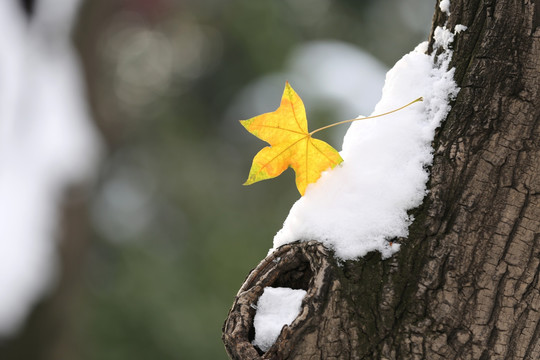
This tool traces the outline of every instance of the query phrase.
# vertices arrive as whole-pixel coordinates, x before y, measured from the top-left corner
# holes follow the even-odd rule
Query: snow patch
[[[445,50],[449,50],[450,48],[450,44],[453,42],[454,38],[454,34],[444,27],[437,27],[434,32],[435,47],[440,47],[444,49]]]
[[[447,16],[451,15],[450,14],[450,0],[441,0],[439,4],[439,7],[442,12],[446,13]]]
[[[293,205],[283,227],[275,236],[273,250],[281,245],[299,240],[316,240],[333,249],[338,257],[345,260],[361,257],[373,250],[380,251],[384,259],[399,251],[399,244],[391,243],[392,239],[408,236],[408,228],[413,220],[406,212],[420,205],[426,193],[426,183],[429,177],[427,167],[432,163],[432,150],[431,145],[436,129],[445,118],[450,108],[449,101],[457,95],[458,89],[453,79],[454,69],[448,69],[452,53],[449,47],[455,35],[444,27],[435,29],[435,46],[443,50],[435,62],[434,55],[426,55],[427,43],[423,43],[396,63],[386,76],[382,97],[372,114],[380,114],[400,107],[421,96],[424,100],[396,113],[380,118],[352,123],[344,139],[341,155],[345,161],[339,166],[324,173],[317,183],[309,185],[305,195]]]
[[[468,27],[464,25],[460,24],[457,24],[454,29],[455,34],[457,34],[468,29]]]
[[[255,338],[252,344],[259,347],[262,351],[266,352],[274,343],[285,325],[290,325],[300,313],[302,301],[306,294],[305,290],[298,289],[266,287],[257,304],[257,310],[254,318]]]

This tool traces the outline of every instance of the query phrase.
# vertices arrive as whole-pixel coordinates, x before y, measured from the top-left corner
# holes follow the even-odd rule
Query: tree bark
[[[315,242],[288,244],[270,255],[252,272],[240,290],[224,326],[224,340],[229,356],[236,359],[540,359],[540,36],[540,0],[452,0],[449,17],[436,6],[430,42],[432,46],[434,27],[445,25],[452,30],[457,23],[469,28],[455,37],[452,65],[455,69],[455,81],[461,89],[445,122],[438,131],[433,145],[435,150],[428,195],[421,206],[412,212],[415,217],[407,239],[402,239],[401,251],[388,260],[381,260],[379,253],[372,253],[362,259],[338,264],[331,252]],[[285,326],[275,344],[265,354],[252,346],[254,305],[265,286],[286,286],[306,289],[309,293],[304,300],[301,315],[289,326]]]

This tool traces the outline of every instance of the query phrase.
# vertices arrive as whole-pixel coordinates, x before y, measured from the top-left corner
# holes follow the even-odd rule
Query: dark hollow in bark
[[[320,289],[319,310],[311,315],[314,319],[300,318],[283,330],[278,342],[265,354],[238,351],[239,339],[249,348],[249,332],[235,339],[233,332],[242,321],[245,329],[250,329],[252,313],[243,291],[252,292],[251,301],[255,301],[267,284],[255,275],[250,276],[240,292],[224,328],[224,339],[230,355],[235,359],[423,359],[540,360],[540,1],[498,0],[451,0],[450,17],[441,12],[437,4],[432,27],[445,25],[452,30],[456,24],[467,25],[467,30],[455,36],[452,66],[456,68],[454,78],[461,90],[433,143],[435,149],[428,194],[420,207],[411,212],[415,219],[407,239],[403,239],[400,252],[384,262],[375,252],[361,259],[338,265],[332,254],[315,243],[296,243],[280,249],[288,253],[302,252],[305,259],[315,250],[319,257],[310,269],[314,276],[324,270],[326,281],[320,284],[310,280],[308,292],[312,294]],[[301,316],[306,316],[307,300]],[[261,264],[272,260],[273,254]]]
[[[338,291],[334,263],[330,263],[333,258],[321,244],[312,241],[287,245],[280,247],[260,263],[250,274],[239,291],[224,327],[224,334],[223,339],[230,357],[234,359],[283,359],[298,353],[309,353],[311,348],[316,348],[314,341],[321,341],[317,338],[321,319],[325,319],[331,310],[328,305],[336,305],[328,303],[329,292]],[[276,287],[286,287],[296,289],[305,289],[307,293],[302,303],[302,309],[300,314],[290,326],[284,326],[278,339],[270,349],[265,353],[251,344],[254,338],[253,320],[256,310],[256,304],[264,289],[269,286]],[[295,347],[289,346],[293,335]]]
[[[375,299],[381,286],[385,286],[381,281],[384,270],[381,264],[385,263],[378,253],[371,253],[362,260],[338,263],[332,252],[316,241],[309,241],[284,245],[265,258],[250,274],[239,291],[223,328],[223,340],[229,356],[233,359],[359,359],[366,355],[373,346],[372,342],[379,336],[375,322],[376,314],[372,312],[366,313],[359,313],[363,303],[374,301],[382,301],[380,316],[393,318],[384,299]],[[274,345],[265,354],[251,344],[254,338],[253,320],[258,299],[266,286],[302,289],[307,291],[300,314],[290,326],[284,326]],[[363,278],[362,274],[366,268],[370,278]],[[396,267],[394,263],[390,271],[395,271]]]

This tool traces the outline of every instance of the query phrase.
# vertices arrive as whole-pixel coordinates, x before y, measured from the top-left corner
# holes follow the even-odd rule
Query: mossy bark
[[[540,359],[540,0],[522,1],[452,0],[449,16],[436,7],[432,28],[445,25],[452,30],[457,23],[467,26],[467,30],[456,36],[452,64],[456,69],[454,78],[461,89],[444,124],[438,131],[434,143],[435,150],[428,195],[420,208],[414,210],[415,219],[407,239],[400,239],[402,249],[393,257],[383,261],[376,252],[359,260],[338,264],[331,252],[314,242],[285,245],[264,261],[246,281],[238,295],[224,327],[224,339],[228,353],[235,359]],[[301,286],[311,294],[304,301],[301,315],[289,326],[285,326],[275,345],[265,354],[251,346],[253,310],[248,305],[255,302],[265,286],[280,285]],[[301,283],[286,281],[280,266],[274,261],[276,254],[299,254],[304,276]],[[273,271],[272,277],[253,276],[257,272]]]

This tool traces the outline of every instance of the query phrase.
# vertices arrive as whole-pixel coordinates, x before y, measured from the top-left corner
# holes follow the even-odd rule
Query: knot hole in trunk
[[[301,336],[317,327],[317,320],[325,305],[324,300],[330,287],[331,267],[328,261],[332,258],[329,251],[321,243],[310,241],[283,245],[265,258],[248,276],[238,293],[223,327],[223,340],[229,356],[233,359],[282,359],[287,358],[291,350],[287,345],[294,338]],[[253,321],[256,311],[256,305],[265,287],[282,287],[306,290],[306,295],[302,302],[302,307],[299,315],[289,326],[285,325],[275,343],[265,353],[251,344],[255,335]]]

